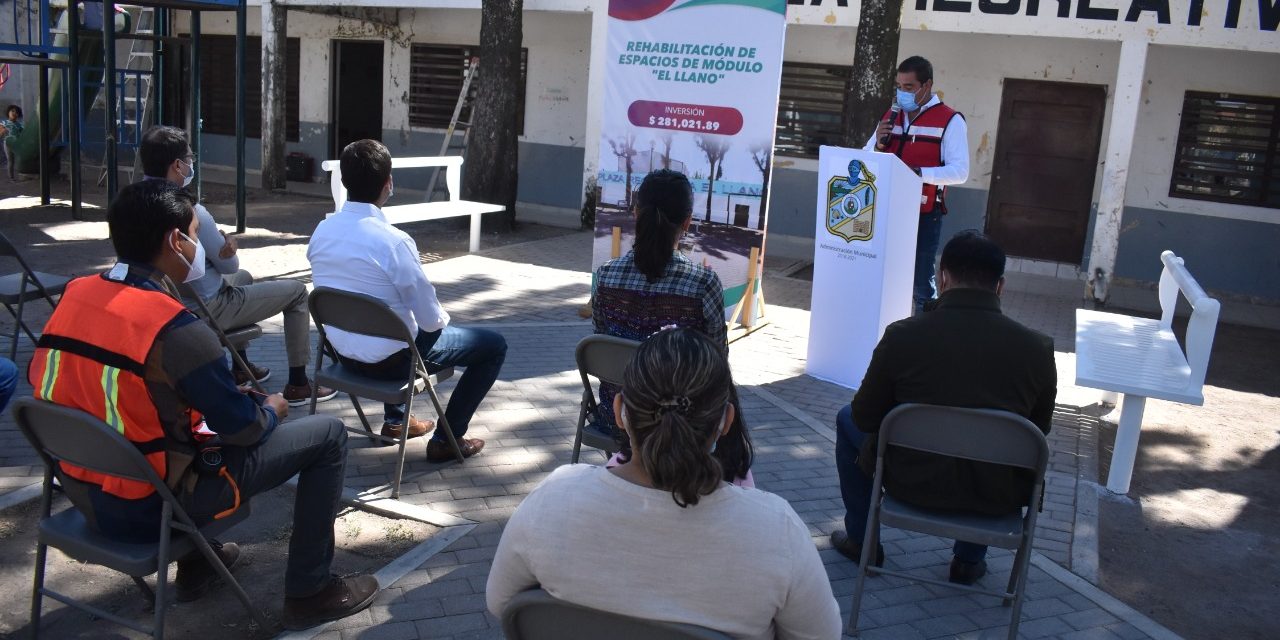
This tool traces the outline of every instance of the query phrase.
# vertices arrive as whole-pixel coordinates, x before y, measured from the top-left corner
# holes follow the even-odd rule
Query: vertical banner
[[[687,174],[694,188],[693,223],[679,250],[696,263],[713,268],[723,284],[727,317],[744,296],[749,272],[761,273],[766,220],[767,189],[772,159],[782,62],[786,0],[609,0],[606,81],[600,150],[593,269],[613,257],[615,250],[625,255],[634,243],[633,199],[637,189],[649,171],[666,168]],[[754,248],[758,257],[754,270],[748,262]]]
[[[859,388],[875,347],[888,324],[911,315],[916,240],[922,184],[920,178],[893,154],[824,146],[820,148],[819,162],[814,269],[806,374],[850,388]]]

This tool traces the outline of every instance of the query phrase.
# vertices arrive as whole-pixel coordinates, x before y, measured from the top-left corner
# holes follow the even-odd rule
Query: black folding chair
[[[230,516],[198,528],[137,447],[108,425],[83,411],[30,398],[16,400],[13,413],[20,430],[41,457],[45,466],[31,610],[32,639],[38,638],[44,596],[159,639],[163,638],[168,598],[168,567],[170,560],[198,549],[235,593],[260,628],[270,628],[263,613],[256,608],[208,543],[207,538],[229,529],[250,514],[247,500]],[[87,520],[75,492],[66,492],[74,506],[51,515],[55,476],[60,462],[123,478],[150,483],[163,500],[158,542],[146,544],[118,542],[96,531]],[[48,546],[55,547],[76,560],[101,565],[129,575],[155,607],[152,629],[45,587],[45,566]],[[154,592],[141,578],[157,573]]]
[[[16,325],[13,331],[9,359],[15,360],[20,328],[35,344],[36,337],[24,322],[22,316],[25,302],[41,298],[45,299],[52,309],[57,306],[52,296],[61,295],[72,278],[64,276],[34,271],[6,236],[0,233],[0,257],[10,257],[16,260],[20,267],[21,271],[0,276],[0,302],[14,318]]]
[[[575,357],[583,386],[583,391],[571,462],[578,463],[582,444],[605,452],[610,457],[620,449],[617,441],[610,435],[592,428],[589,424],[598,411],[599,402],[590,377],[621,387],[623,373],[639,346],[638,342],[604,334],[595,334],[583,338],[576,347]]]
[[[322,385],[348,393],[364,428],[364,433],[347,426],[348,431],[400,446],[392,490],[392,498],[398,498],[402,478],[409,432],[408,422],[415,396],[425,390],[437,414],[437,429],[443,429],[458,461],[463,462],[464,456],[449,426],[435,388],[438,383],[452,376],[453,368],[445,368],[433,374],[429,372],[409,329],[387,304],[368,295],[317,286],[309,296],[309,309],[320,336],[316,359],[310,413],[315,414],[317,402],[315,391]],[[325,331],[330,327],[357,334],[403,342],[411,355],[411,366],[403,381],[377,379],[358,374],[343,366]],[[375,433],[359,402],[359,396],[390,404],[405,404],[406,423],[397,439]],[[326,357],[332,362],[328,365],[323,364]]]
[[[559,600],[539,589],[522,592],[513,598],[501,615],[503,630],[507,640],[595,640],[599,638],[614,640],[728,640],[730,636],[720,632],[688,624],[650,620],[601,611]]]
[[[882,574],[1001,598],[1005,606],[1013,605],[1007,638],[1014,640],[1017,636],[1030,556],[1049,453],[1047,442],[1042,431],[1024,417],[1005,411],[904,403],[886,414],[880,429],[871,505],[868,516],[847,632],[856,635],[862,595],[867,573]],[[888,447],[897,447],[968,460],[1025,468],[1034,472],[1029,504],[1021,515],[993,516],[963,512],[925,509],[897,500],[883,492],[885,453]],[[901,529],[1007,549],[1017,549],[1007,589],[998,591],[956,584],[872,566],[871,552],[876,546],[881,524]]]

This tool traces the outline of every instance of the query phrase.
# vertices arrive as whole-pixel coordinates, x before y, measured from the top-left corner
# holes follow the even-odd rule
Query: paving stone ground
[[[591,328],[576,312],[588,299],[590,283],[590,234],[573,233],[434,262],[426,268],[456,324],[494,327],[505,335],[511,348],[502,375],[473,420],[470,435],[487,439],[486,451],[463,464],[427,464],[421,440],[410,443],[401,500],[478,522],[472,531],[387,588],[370,611],[339,622],[316,636],[328,640],[360,638],[501,638],[499,622],[484,610],[484,583],[503,525],[523,497],[555,468],[569,462],[581,387],[573,362],[573,347]],[[731,360],[758,455],[754,473],[758,486],[786,498],[810,527],[843,611],[848,612],[857,567],[830,548],[827,535],[842,522],[843,512],[833,460],[834,414],[851,396],[851,391],[803,375],[808,323],[808,282],[772,275],[765,280],[769,324],[731,346]],[[1039,555],[1031,568],[1020,633],[1023,637],[1100,638],[1173,637],[1168,631],[1070,573],[1074,569],[1089,573],[1090,539],[1077,540],[1077,531],[1092,531],[1089,511],[1077,503],[1097,478],[1092,421],[1079,410],[1096,397],[1069,386],[1075,358],[1071,353],[1074,301],[1013,290],[1003,297],[1008,314],[1055,337],[1063,389],[1051,439],[1053,457],[1035,547]],[[1005,637],[1008,612],[998,600],[890,577],[869,578],[862,608],[862,638]],[[883,535],[889,566],[943,579],[950,557],[950,540],[886,529]],[[0,421],[0,494],[39,480],[38,462],[7,414]],[[395,447],[373,447],[360,438],[352,438],[347,486],[385,492],[395,464]],[[280,373],[267,386],[278,389],[286,367],[281,324],[274,320],[263,323],[265,335],[250,348],[251,359]],[[297,248],[305,235],[279,239],[286,248],[265,262],[264,274],[306,277],[306,264]],[[98,267],[109,250],[91,222],[79,224],[86,252],[81,274]],[[985,586],[996,588],[1007,581],[1012,554],[993,550]],[[343,395],[319,407],[356,427],[359,423],[350,402]],[[22,368],[31,357],[31,344],[23,341],[17,360]],[[29,318],[38,328],[48,310],[36,308]],[[582,462],[602,463],[600,453],[587,450]],[[366,401],[364,408],[378,421],[382,408]],[[63,254],[63,267],[76,262],[76,257]],[[440,390],[446,399],[452,383],[446,382]],[[30,394],[25,382],[18,394]]]

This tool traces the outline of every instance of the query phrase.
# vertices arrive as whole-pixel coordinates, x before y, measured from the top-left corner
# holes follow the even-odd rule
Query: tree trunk
[[[861,148],[871,136],[889,105],[893,95],[900,34],[901,0],[862,0],[851,74],[850,97],[846,111],[843,132],[843,145],[853,148]]]
[[[489,228],[500,231],[509,230],[514,224],[518,182],[518,92],[520,88],[520,64],[523,0],[482,0],[479,74],[476,80],[476,96],[471,113],[471,128],[463,179],[463,198],[502,205],[507,208],[504,213],[486,216]]]
[[[286,131],[285,116],[286,98],[285,94],[287,65],[286,59],[287,7],[273,0],[262,4],[262,112],[261,129],[262,165],[261,180],[262,188],[266,190],[286,189]]]
[[[718,162],[713,158],[710,163],[710,171],[708,177],[708,189],[706,206],[705,221],[711,222],[712,205],[717,168]]]

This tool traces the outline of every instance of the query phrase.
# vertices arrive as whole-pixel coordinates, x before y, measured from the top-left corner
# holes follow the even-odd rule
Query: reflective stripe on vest
[[[111,281],[96,275],[79,278],[70,283],[40,337],[27,375],[40,399],[80,409],[102,420],[130,441],[142,453],[162,480],[167,476],[167,466],[164,425],[146,387],[144,362],[161,331],[178,315],[187,312],[181,304],[163,292],[144,289]],[[106,475],[62,462],[62,471],[72,478],[99,485],[104,492],[125,499],[143,499],[155,491],[151,484]]]
[[[897,154],[907,166],[924,168],[944,166],[941,151],[942,137],[953,116],[964,117],[945,104],[939,103],[925,109],[908,125],[904,135],[903,128],[906,123],[906,114],[900,112],[893,128],[893,137],[884,152]],[[928,213],[934,210],[935,206],[941,206],[945,212],[944,187],[927,183],[922,186],[920,213]],[[886,112],[881,119],[890,118],[890,112]]]

